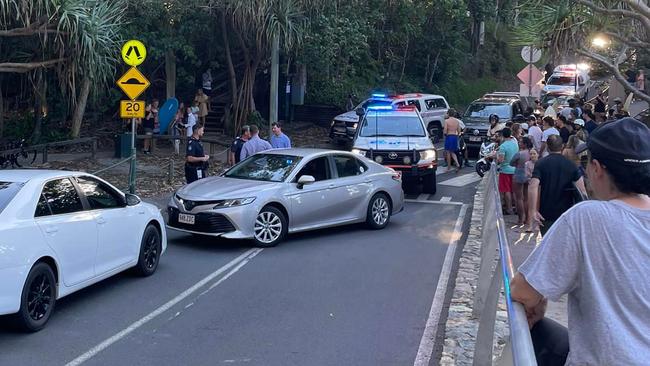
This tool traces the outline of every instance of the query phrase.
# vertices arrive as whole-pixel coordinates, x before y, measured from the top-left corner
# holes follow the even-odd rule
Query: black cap
[[[526,120],[523,114],[518,114],[514,116],[513,121],[518,122],[524,122]]]
[[[650,164],[650,128],[641,122],[633,118],[628,117],[616,121],[605,123],[596,128],[589,136],[588,141],[579,145],[574,151],[579,154],[588,149],[597,159],[625,165],[629,165]]]

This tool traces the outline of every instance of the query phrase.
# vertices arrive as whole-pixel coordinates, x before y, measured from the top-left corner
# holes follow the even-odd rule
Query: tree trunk
[[[167,99],[171,98],[176,96],[176,57],[173,49],[167,49],[165,53],[165,61],[166,83],[166,91]]]
[[[401,71],[399,80],[400,84],[403,80],[407,59],[408,54],[409,46],[410,39],[408,37],[407,40],[405,47],[404,54],[403,58]]]
[[[0,74],[0,139],[2,139],[4,135],[4,101],[3,96],[2,81],[2,77]]]
[[[46,105],[47,86],[46,73],[45,69],[41,69],[37,71],[36,89],[35,92],[35,96],[34,119],[35,117],[34,129],[31,137],[31,141],[34,145],[40,141],[42,133],[43,110]]]
[[[226,116],[229,117],[224,120],[224,126],[226,130],[233,128],[231,132],[238,133],[238,128],[234,128],[234,126],[237,116],[237,112],[235,109],[235,104],[237,97],[237,81],[231,51],[226,22],[225,12],[222,11],[221,16],[221,31],[225,49],[228,68],[229,80],[231,95],[230,106],[226,106]],[[231,116],[231,110],[233,113]]]
[[[79,138],[81,126],[86,107],[91,85],[91,81],[88,77],[84,77],[79,95],[78,95],[73,115],[72,124],[72,130],[71,132],[72,138]]]

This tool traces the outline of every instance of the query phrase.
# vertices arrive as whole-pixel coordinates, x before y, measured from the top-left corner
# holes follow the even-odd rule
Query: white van
[[[546,84],[542,90],[542,96],[549,94],[564,94],[573,93],[586,99],[588,96],[589,89],[592,84],[588,71],[588,66],[583,64],[574,64],[570,65],[561,65],[555,68],[553,73],[547,81]]]
[[[436,194],[436,187],[437,153],[429,135],[426,125],[419,112],[414,106],[393,106],[389,100],[384,103],[373,103],[366,108],[357,110],[361,115],[361,122],[357,130],[353,144],[352,152],[358,154],[402,173],[403,181],[406,187],[422,183],[424,193]]]

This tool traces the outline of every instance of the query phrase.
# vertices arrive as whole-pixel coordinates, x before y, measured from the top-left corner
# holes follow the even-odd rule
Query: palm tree
[[[71,136],[78,137],[82,120],[90,90],[93,85],[98,88],[107,83],[114,74],[119,46],[121,42],[120,33],[126,7],[125,0],[102,1],[98,0],[0,0],[0,37],[27,39],[37,43],[36,52],[31,48],[35,43],[21,42],[30,46],[16,53],[22,57],[18,60],[0,63],[0,73],[31,73],[36,82],[35,91],[37,102],[37,112],[45,101],[45,74],[49,68],[55,68],[60,85],[74,109]],[[36,124],[34,138],[38,139],[40,132],[40,113],[36,113]],[[82,80],[79,86],[77,80]]]
[[[230,76],[231,98],[231,126],[236,132],[247,120],[251,112],[255,111],[253,92],[258,69],[269,60],[273,38],[277,37],[286,52],[291,50],[293,46],[301,41],[304,34],[304,21],[303,10],[298,0],[212,0],[209,7],[218,15],[226,52],[226,57]],[[244,71],[238,81],[235,69],[231,45],[233,41],[238,45],[241,50],[244,61]],[[234,40],[229,37],[229,33],[234,35]]]

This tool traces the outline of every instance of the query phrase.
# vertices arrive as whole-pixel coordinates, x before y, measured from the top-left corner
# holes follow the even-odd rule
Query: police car
[[[426,126],[430,136],[436,141],[442,138],[443,123],[449,106],[445,98],[439,95],[429,94],[412,93],[402,95],[388,96],[385,94],[373,94],[372,97],[362,102],[353,110],[336,116],[331,123],[330,132],[330,137],[334,143],[343,144],[353,140],[358,126],[359,118],[355,111],[360,108],[366,110],[372,103],[378,100],[390,100],[391,104],[397,107],[412,106],[418,110]]]
[[[395,170],[401,172],[405,188],[409,189],[421,182],[423,193],[436,194],[436,187],[437,154],[424,121],[416,106],[412,105],[396,106],[390,98],[382,101],[375,100],[367,106],[365,110],[360,108],[356,111],[359,115],[361,121],[354,140],[352,152]]]
[[[542,95],[549,94],[565,94],[572,93],[582,97],[587,98],[589,89],[592,85],[588,70],[588,65],[584,64],[573,64],[571,65],[560,65],[554,69],[553,73],[546,82],[542,90]]]

